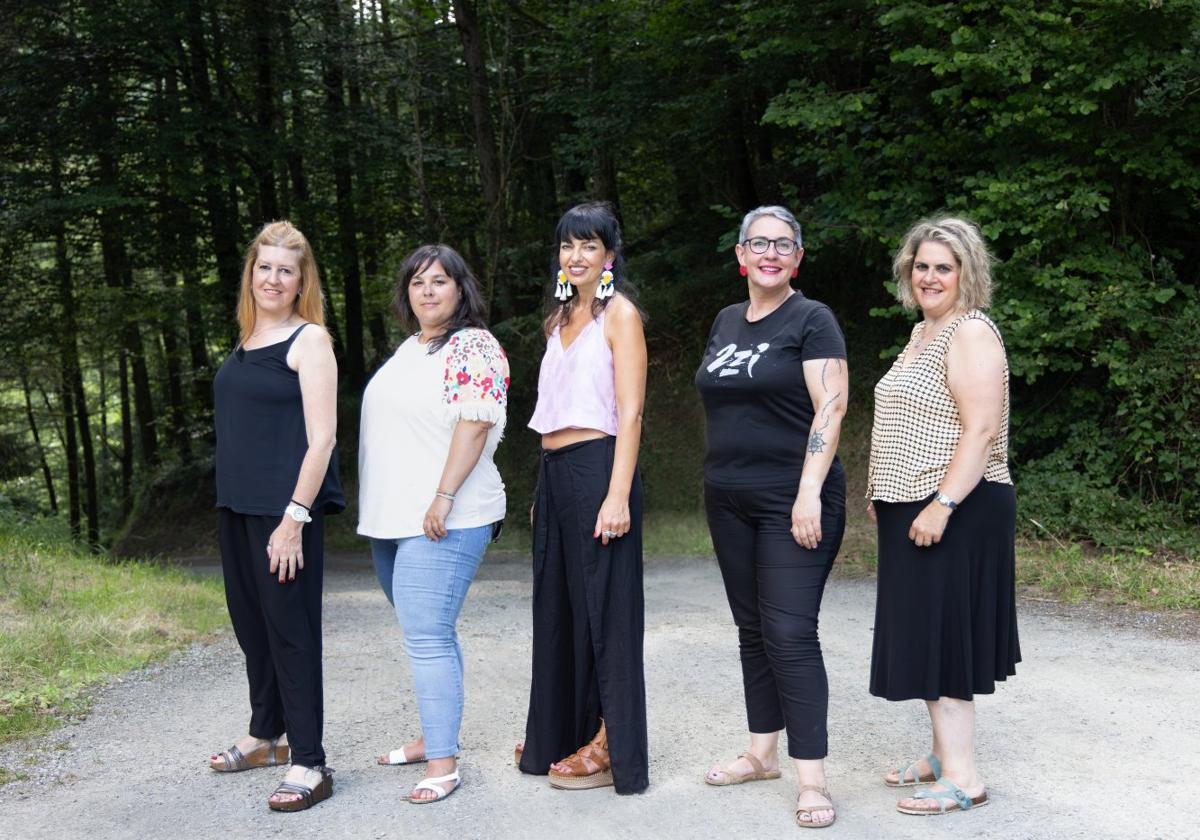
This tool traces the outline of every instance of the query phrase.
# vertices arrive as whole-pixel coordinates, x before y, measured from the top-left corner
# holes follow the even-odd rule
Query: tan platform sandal
[[[606,729],[602,721],[599,731],[593,740],[559,763],[569,766],[571,773],[561,773],[551,769],[548,774],[550,785],[558,789],[571,790],[591,789],[614,785],[611,769],[611,762],[608,750]]]

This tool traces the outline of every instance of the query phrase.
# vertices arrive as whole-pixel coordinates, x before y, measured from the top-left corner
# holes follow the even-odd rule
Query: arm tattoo
[[[833,405],[840,396],[840,392],[838,392],[826,403],[821,412],[821,417],[824,421],[820,428],[811,432],[807,448],[809,454],[812,455],[823,453],[826,447],[827,443],[824,437],[823,433],[831,424],[830,412]]]
[[[826,392],[828,392],[828,387],[826,383],[826,371],[831,361],[837,365],[836,371],[840,373],[842,363],[840,359],[832,359],[826,358],[823,363],[821,373],[821,381],[822,389]]]

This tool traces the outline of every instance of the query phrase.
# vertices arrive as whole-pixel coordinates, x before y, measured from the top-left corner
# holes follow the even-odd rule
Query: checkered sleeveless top
[[[908,364],[903,363],[908,348],[899,355],[891,368],[876,385],[874,415],[866,498],[890,502],[907,502],[925,499],[934,493],[943,479],[962,433],[959,411],[948,386],[946,367],[946,357],[952,337],[959,326],[968,319],[982,320],[993,330],[1003,346],[1003,340],[996,325],[979,310],[970,310],[951,322]],[[1009,369],[1005,362],[1003,404],[1000,430],[990,450],[983,478],[991,482],[1013,484],[1007,463],[1009,416]],[[913,328],[909,346],[923,336],[926,322],[919,322]]]

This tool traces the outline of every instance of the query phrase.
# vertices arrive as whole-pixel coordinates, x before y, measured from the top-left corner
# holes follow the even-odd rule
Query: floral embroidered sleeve
[[[503,428],[506,417],[507,395],[510,379],[507,358],[503,349],[489,331],[478,329],[466,329],[458,332],[448,341],[444,351],[446,362],[443,380],[443,400],[446,420],[452,424],[461,420],[484,421]]]

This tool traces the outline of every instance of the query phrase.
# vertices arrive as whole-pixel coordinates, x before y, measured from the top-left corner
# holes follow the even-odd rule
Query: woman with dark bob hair
[[[647,354],[641,312],[633,301],[624,266],[620,226],[609,204],[590,202],[568,210],[559,221],[555,235],[553,296],[544,325],[547,342],[539,376],[537,405],[529,426],[541,435],[542,453],[537,493],[533,511],[533,663],[526,737],[516,756],[523,773],[548,774],[551,786],[561,789],[582,789],[613,785],[619,794],[642,792],[648,785],[648,756],[643,655],[644,622],[640,476],[637,467],[647,368]]]
[[[227,602],[234,631],[245,656],[251,707],[249,735],[209,760],[213,771],[231,772],[292,762],[283,781],[267,801],[271,810],[301,811],[333,795],[333,780],[322,744],[323,716],[321,613],[324,516],[345,509],[335,454],[337,367],[329,334],[325,329],[320,277],[310,244],[292,224],[281,220],[264,226],[247,249],[238,304],[239,342],[215,376],[216,473],[219,538]]]
[[[464,703],[463,658],[455,624],[487,545],[505,516],[505,488],[492,458],[505,430],[509,368],[504,350],[486,328],[479,285],[459,253],[445,245],[424,245],[408,255],[400,269],[394,305],[402,326],[413,332],[371,379],[363,396],[359,450],[359,533],[368,537],[380,585],[394,608],[404,636],[421,723],[421,736],[377,758],[382,766],[428,761],[427,776],[413,788],[408,799],[415,804],[438,802],[458,788],[458,738]]]
[[[1013,675],[1020,657],[1015,606],[1015,493],[1007,462],[1009,415],[1009,373],[1002,336],[985,312],[991,297],[990,255],[977,227],[964,219],[946,217],[918,222],[906,234],[892,264],[898,299],[907,310],[920,309],[923,319],[914,326],[908,344],[876,387],[867,495],[868,510],[878,527],[877,603],[870,680],[870,693],[891,700],[924,699],[933,726],[930,754],[888,773],[883,780],[891,787],[932,786],[898,802],[901,813],[920,815],[965,811],[989,802],[975,759],[975,694],[993,694],[996,682]]]

